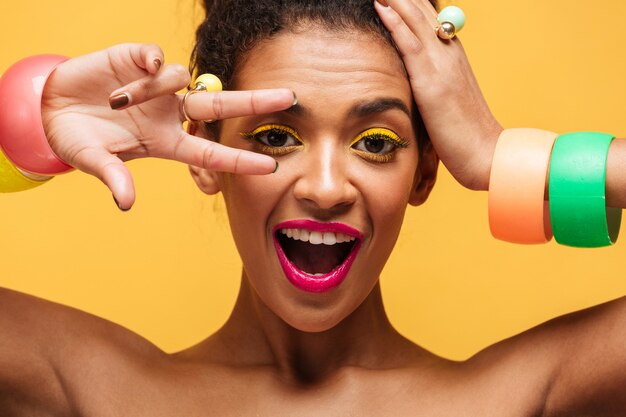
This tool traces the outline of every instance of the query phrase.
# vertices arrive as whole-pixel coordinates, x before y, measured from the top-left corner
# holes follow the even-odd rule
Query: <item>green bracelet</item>
[[[551,221],[555,239],[560,244],[577,247],[604,247],[616,242],[619,232],[622,212],[620,208],[607,208],[605,196],[606,168],[609,147],[615,136],[609,134],[589,132],[577,132],[561,135],[556,139],[551,158],[549,177],[549,201]]]

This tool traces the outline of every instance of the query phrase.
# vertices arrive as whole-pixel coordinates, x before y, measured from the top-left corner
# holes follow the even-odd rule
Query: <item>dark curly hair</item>
[[[372,33],[380,36],[395,47],[390,34],[383,24],[374,8],[373,0],[204,0],[206,18],[196,31],[196,42],[190,61],[190,72],[194,74],[211,73],[217,75],[223,83],[224,89],[229,89],[232,85],[238,64],[243,61],[247,52],[251,50],[257,43],[285,30],[300,28],[307,24],[314,24],[330,30],[358,30]],[[429,139],[421,121],[417,119],[415,124],[421,152],[423,143]],[[436,8],[438,0],[429,0]]]
[[[292,29],[304,23],[313,23],[332,30],[358,29],[379,35],[393,45],[392,37],[376,13],[372,0],[204,0],[206,18],[196,31],[196,43],[191,56],[190,67],[192,74],[212,73],[218,76],[227,90],[231,86],[237,63],[260,41],[266,39],[286,29]],[[437,0],[429,0],[436,8]]]

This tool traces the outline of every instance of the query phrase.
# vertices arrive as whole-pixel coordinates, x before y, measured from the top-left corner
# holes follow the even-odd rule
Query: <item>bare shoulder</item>
[[[464,362],[461,367],[467,376],[487,393],[516,402],[516,407],[525,411],[519,415],[568,415],[572,412],[579,412],[585,415],[614,415],[605,413],[598,414],[597,399],[601,399],[606,404],[614,404],[613,398],[624,398],[624,389],[616,395],[611,388],[625,386],[626,355],[615,349],[626,341],[626,299],[619,299],[589,308],[560,316],[488,347]],[[610,387],[603,393],[602,387]],[[511,414],[510,410],[500,415]]]
[[[476,405],[480,408],[475,415],[503,415],[525,417],[542,415],[558,365],[558,352],[554,347],[554,328],[553,323],[547,322],[489,346],[459,364],[458,370],[461,377],[457,385],[459,390],[468,390]],[[476,401],[479,397],[483,401]]]
[[[7,410],[8,416],[36,415],[70,415],[80,392],[80,388],[99,380],[104,384],[113,372],[119,377],[131,372],[132,368],[148,362],[164,359],[166,355],[147,340],[119,325],[79,310],[18,292],[0,288],[0,349],[0,409]]]

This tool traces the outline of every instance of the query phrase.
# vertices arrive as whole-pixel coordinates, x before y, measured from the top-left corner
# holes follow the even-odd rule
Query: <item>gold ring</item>
[[[453,23],[449,22],[442,22],[441,24],[436,26],[435,30],[438,37],[443,40],[449,40],[453,39],[456,35],[456,28]]]
[[[222,84],[218,77],[212,74],[202,74],[197,78],[193,84],[192,83],[193,88],[189,87],[189,89],[184,96],[182,101],[181,106],[182,113],[185,119],[189,122],[198,122],[199,120],[192,119],[188,114],[186,110],[186,102],[188,97],[192,94],[200,92],[217,92],[222,91]],[[208,123],[213,123],[215,120],[204,120]]]
[[[186,92],[182,100],[181,109],[182,109],[182,113],[185,119],[189,122],[193,123],[198,121],[199,120],[192,119],[188,114],[186,110],[186,101],[188,97],[192,94],[197,93],[202,91],[203,90],[194,89]]]
[[[437,17],[438,24],[435,28],[436,33],[439,38],[443,40],[452,40],[457,34],[457,32],[461,31],[465,25],[466,18],[463,10],[455,6],[449,6],[441,10]]]

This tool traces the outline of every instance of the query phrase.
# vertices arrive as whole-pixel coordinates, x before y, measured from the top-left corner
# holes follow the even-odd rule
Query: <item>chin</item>
[[[309,312],[302,314],[298,314],[298,317],[293,316],[285,317],[281,317],[289,326],[296,330],[307,333],[320,333],[331,330],[341,323],[348,315],[338,315],[335,313],[328,311],[320,311],[316,312]]]
[[[371,287],[364,287],[356,288],[352,286],[341,286],[326,294],[311,294],[297,290],[296,296],[290,291],[279,298],[275,298],[266,305],[274,314],[290,327],[301,332],[314,333],[319,333],[331,330],[339,326],[351,317],[367,300],[378,280],[374,279]]]

